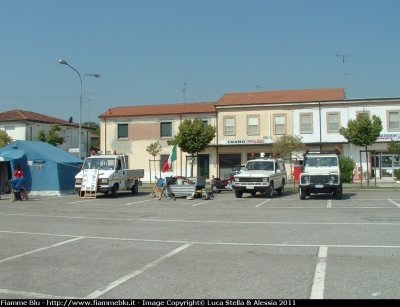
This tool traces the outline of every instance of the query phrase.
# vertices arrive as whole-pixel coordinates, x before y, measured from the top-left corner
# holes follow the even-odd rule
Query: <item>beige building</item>
[[[112,108],[100,115],[101,137],[100,150],[105,153],[115,151],[128,154],[130,163],[129,168],[145,168],[145,181],[153,181],[155,175],[164,177],[171,176],[189,176],[193,166],[193,174],[209,178],[213,175],[226,178],[233,166],[244,163],[253,155],[257,155],[261,152],[272,154],[272,145],[275,139],[286,134],[296,134],[293,128],[293,110],[303,103],[334,101],[344,101],[344,90],[340,88],[332,89],[318,89],[229,93],[223,95],[219,101],[215,102],[116,107]],[[191,158],[178,149],[178,157],[171,170],[163,174],[159,173],[163,162],[168,156],[172,147],[167,145],[167,140],[171,139],[177,132],[180,124],[184,119],[193,119],[199,117],[207,124],[217,126],[217,135],[206,150],[195,158],[195,162],[191,164]],[[163,148],[159,156],[155,158],[155,164],[153,158],[146,150],[148,146],[158,140]]]

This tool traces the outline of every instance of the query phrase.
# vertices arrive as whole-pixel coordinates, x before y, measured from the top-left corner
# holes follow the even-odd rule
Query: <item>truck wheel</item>
[[[335,196],[336,200],[341,200],[342,198],[342,188],[338,188],[336,191]]]
[[[115,184],[112,189],[111,194],[113,198],[116,198],[118,193],[118,188],[117,184]]]
[[[299,190],[299,194],[300,200],[304,200],[306,197],[306,193],[305,189],[300,188]]]
[[[243,191],[239,190],[235,190],[235,197],[238,198],[242,198],[243,194]]]
[[[271,182],[268,188],[269,189],[265,191],[265,193],[267,198],[272,198],[274,193],[274,187],[273,182]]]
[[[284,193],[284,181],[282,181],[280,189],[279,187],[277,191],[278,193],[278,195],[283,195]]]
[[[132,186],[131,189],[132,194],[134,194],[134,195],[138,193],[138,187],[136,184]]]

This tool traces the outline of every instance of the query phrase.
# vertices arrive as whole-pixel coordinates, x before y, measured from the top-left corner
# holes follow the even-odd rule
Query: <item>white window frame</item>
[[[387,111],[387,123],[388,131],[400,131],[400,111],[394,110],[389,110],[391,111]],[[396,119],[395,117],[397,117],[397,121]]]
[[[277,135],[285,135],[286,133],[286,114],[275,114],[273,115],[274,121],[274,134]],[[281,121],[282,119],[283,123],[278,123],[278,121]]]
[[[334,133],[338,133],[340,128],[340,113],[338,112],[331,112],[327,113],[327,132]],[[335,115],[337,116],[337,121],[331,121],[331,116],[332,116]],[[335,128],[332,126],[334,125],[338,126]]]
[[[259,115],[248,115],[247,118],[247,135],[259,135],[259,124],[260,120],[259,119]]]
[[[231,136],[235,135],[235,116],[224,116],[223,120],[224,126],[224,135],[227,136]]]
[[[313,113],[301,113],[300,116],[300,133],[303,134],[312,134],[313,132]],[[306,118],[309,118],[309,122],[304,122],[304,120],[302,120]],[[304,128],[309,125],[309,129]]]

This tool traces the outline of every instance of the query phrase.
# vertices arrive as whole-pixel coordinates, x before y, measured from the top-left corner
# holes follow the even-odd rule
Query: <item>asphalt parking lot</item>
[[[76,195],[62,196],[31,196],[29,201],[10,202],[5,195],[0,202],[0,297],[7,299],[47,298],[54,299],[76,298],[81,299],[197,299],[400,299],[400,280],[398,276],[400,264],[400,191],[393,189],[345,191],[341,201],[325,195],[313,195],[302,202],[295,191],[286,191],[284,196],[275,195],[272,199],[246,194],[238,200],[231,191],[217,194],[213,200],[177,198],[175,201],[167,197],[160,199],[149,197],[150,192],[140,191],[138,195],[132,195],[128,192],[120,194],[117,199],[97,193],[97,198],[80,198]]]

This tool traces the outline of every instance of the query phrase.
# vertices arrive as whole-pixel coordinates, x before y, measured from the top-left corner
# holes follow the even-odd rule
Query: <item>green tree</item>
[[[155,173],[156,176],[156,169],[155,156],[162,151],[162,147],[158,140],[155,142],[150,144],[146,149],[147,152],[152,156],[153,156],[153,160]],[[151,178],[150,181],[151,183]]]
[[[368,170],[368,146],[372,145],[376,141],[380,134],[383,128],[382,121],[379,116],[373,115],[371,120],[367,115],[363,113],[359,113],[354,121],[353,118],[347,122],[347,129],[343,127],[339,129],[339,133],[345,137],[349,142],[357,146],[364,147],[366,154],[367,172]],[[367,176],[367,181],[369,186],[369,176]]]
[[[395,155],[400,156],[400,143],[393,140],[391,140],[387,145],[388,152]]]
[[[398,158],[400,155],[400,143],[393,140],[391,140],[387,145],[388,152],[392,154],[397,156]],[[394,170],[394,174],[397,180],[400,180],[400,170]]]
[[[99,124],[98,124],[94,122],[84,122],[83,125],[88,126],[93,128],[95,129],[91,131],[91,135],[92,134],[100,136],[100,128]],[[100,139],[99,139],[92,145],[99,147],[100,145]]]
[[[202,119],[198,118],[192,119],[186,119],[180,124],[178,133],[175,135],[173,139],[168,141],[169,145],[177,144],[181,151],[188,153],[192,156],[197,156],[198,152],[203,152],[216,135],[216,127],[209,125],[205,126]],[[193,176],[193,166],[191,169],[191,176]]]
[[[353,177],[353,173],[356,165],[355,164],[354,160],[351,157],[347,156],[345,157],[340,157],[340,163],[342,176],[343,182],[347,182],[348,183],[352,182]]]
[[[13,139],[9,136],[5,130],[0,129],[0,147],[2,147],[13,142]]]
[[[94,128],[91,133],[96,135],[100,135],[100,127],[98,123],[92,122],[84,122],[83,125],[88,126]]]
[[[302,137],[301,136],[291,135],[283,135],[275,140],[275,141],[272,148],[275,154],[279,156],[288,157],[290,161],[290,168],[291,174],[293,174],[292,167],[292,156],[294,152],[303,151],[304,151],[305,147],[305,145],[302,141]]]
[[[50,129],[47,135],[47,137],[44,130],[40,130],[38,133],[38,137],[39,141],[46,142],[54,146],[60,145],[64,143],[64,138],[59,136],[58,137],[57,131],[60,131],[61,129],[57,124],[53,124]]]

